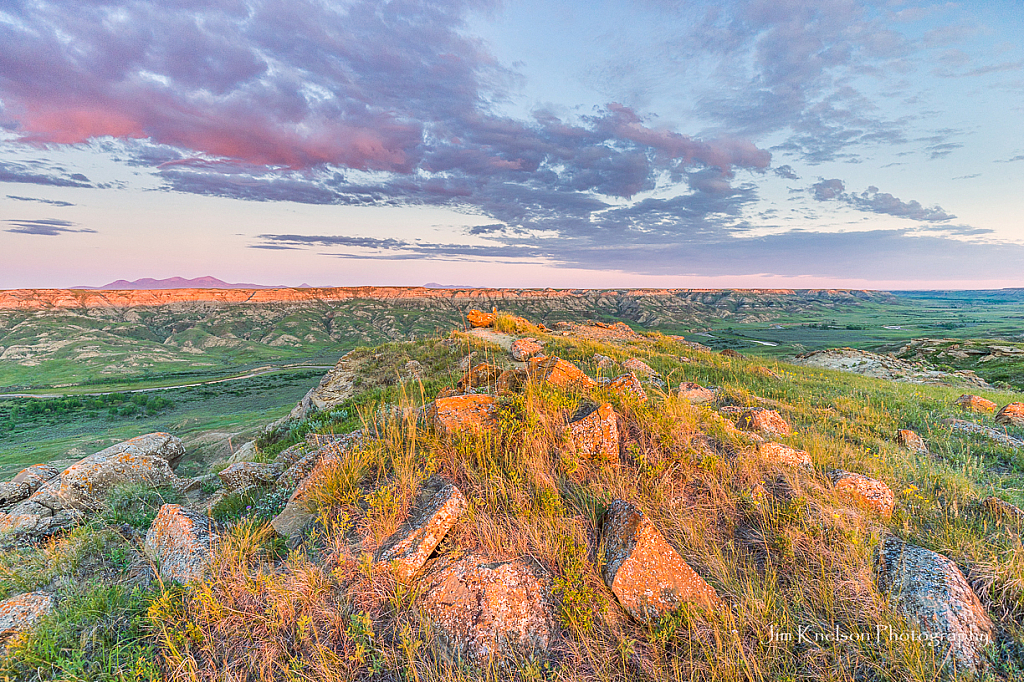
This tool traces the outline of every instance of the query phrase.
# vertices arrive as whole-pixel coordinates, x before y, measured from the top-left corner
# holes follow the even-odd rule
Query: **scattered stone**
[[[523,362],[543,352],[543,347],[534,337],[527,337],[515,340],[511,346],[511,354],[514,360]]]
[[[441,557],[429,565],[422,581],[421,607],[453,659],[467,658],[483,665],[510,657],[526,656],[547,651],[555,630],[553,610],[548,593],[548,584],[523,560],[503,561],[480,554],[471,554],[460,559],[449,556]]]
[[[688,401],[692,404],[704,404],[716,401],[716,394],[711,390],[692,382],[682,382],[679,387],[678,393],[678,397]]]
[[[47,614],[52,610],[54,603],[53,594],[42,591],[21,594],[10,598],[0,604],[0,642],[5,642],[11,637],[32,627],[42,616]]]
[[[641,402],[647,401],[647,395],[638,378],[634,372],[629,372],[614,379],[608,384],[609,388],[624,396],[631,396]]]
[[[271,483],[277,479],[284,471],[284,466],[280,463],[269,464],[253,462],[241,462],[230,465],[218,474],[225,489],[229,492],[235,492],[242,491],[254,486]]]
[[[738,425],[744,429],[769,434],[790,435],[790,426],[781,416],[778,412],[764,408],[752,408],[747,410],[740,416]]]
[[[187,583],[203,579],[208,570],[212,557],[212,548],[220,537],[214,521],[206,515],[175,504],[165,504],[160,509],[145,538],[144,551],[151,560],[159,563],[159,572],[162,579]]]
[[[696,573],[668,543],[650,520],[634,505],[622,500],[614,500],[607,510],[602,527],[604,554],[603,579],[626,611],[637,620],[649,621],[675,609],[683,603],[690,602],[709,607],[721,607],[722,603],[714,589]]]
[[[1024,448],[1024,441],[1013,437],[1001,431],[971,422],[957,419],[944,419],[941,423],[950,426],[952,431],[982,436],[1007,447],[1017,449]]]
[[[719,354],[725,357],[736,359],[742,359],[744,356],[737,351],[730,349],[723,349]]]
[[[469,430],[484,431],[494,428],[496,421],[497,405],[494,398],[488,395],[462,395],[445,398],[437,398],[427,409],[428,416],[440,432],[448,434]]]
[[[895,496],[892,491],[885,483],[860,474],[839,470],[833,470],[828,474],[836,492],[849,495],[871,508],[884,517],[890,517],[895,507]]]
[[[907,448],[914,452],[925,454],[929,452],[927,444],[921,436],[913,430],[907,429],[902,429],[897,432],[896,439],[897,444]]]
[[[997,407],[996,403],[976,395],[963,394],[954,402],[963,409],[981,413],[987,413],[994,412]]]
[[[411,512],[409,518],[399,531],[386,540],[378,553],[377,562],[390,562],[396,577],[403,582],[409,581],[422,568],[433,551],[466,510],[466,500],[457,487],[448,483],[426,499],[426,503]]]
[[[22,470],[9,482],[0,484],[0,506],[11,504],[25,499],[44,485],[58,476],[60,472],[50,464],[38,464]]]
[[[503,371],[501,368],[489,363],[480,363],[467,372],[458,382],[458,386],[461,391],[465,391],[472,388],[490,386],[494,384]]]
[[[611,403],[604,403],[595,410],[587,415],[568,424],[567,429],[572,445],[576,452],[587,457],[611,460],[617,460],[619,453],[619,436],[616,415]]]
[[[875,572],[879,590],[887,595],[898,611],[923,634],[934,636],[940,660],[948,646],[952,651],[952,658],[956,668],[963,672],[982,673],[985,667],[982,649],[994,640],[995,628],[984,608],[955,563],[941,554],[909,544],[892,535],[885,538],[875,552]]]
[[[999,498],[992,496],[983,501],[983,505],[988,512],[997,517],[1006,519],[1014,523],[1020,524],[1024,524],[1024,511],[1014,505]]]
[[[809,453],[805,451],[796,449],[786,445],[773,442],[763,442],[758,445],[758,451],[765,460],[771,463],[777,463],[792,466],[809,468],[813,466]]]
[[[422,364],[416,360],[409,360],[405,365],[405,369],[408,376],[412,379],[418,380],[422,379],[423,369]]]
[[[629,358],[623,363],[623,367],[627,370],[643,375],[648,378],[655,377],[658,373],[645,362],[637,358]]]
[[[496,308],[493,312],[489,313],[474,309],[469,311],[467,314],[467,321],[474,327],[489,327],[493,325],[496,317]]]
[[[613,368],[616,364],[614,360],[611,357],[595,353],[593,359],[599,372],[600,371]]]
[[[540,381],[545,381],[563,389],[588,389],[596,386],[597,382],[585,374],[573,364],[559,358],[550,358],[539,356],[530,359],[529,371],[531,378]]]
[[[1015,402],[1006,405],[995,415],[995,422],[999,424],[1004,424],[1019,427],[1024,427],[1024,403],[1020,402]]]

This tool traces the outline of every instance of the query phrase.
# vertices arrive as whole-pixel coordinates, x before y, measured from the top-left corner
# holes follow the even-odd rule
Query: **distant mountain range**
[[[144,278],[132,281],[118,280],[98,287],[78,286],[71,288],[82,290],[145,290],[168,289],[268,289],[287,288],[283,285],[264,285],[248,283],[229,283],[211,276],[204,276],[191,279],[176,277],[162,279]],[[309,287],[310,285],[303,283],[299,287]]]

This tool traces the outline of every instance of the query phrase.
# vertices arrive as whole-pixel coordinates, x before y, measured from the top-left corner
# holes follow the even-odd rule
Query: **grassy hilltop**
[[[1018,523],[993,514],[981,501],[993,496],[1024,506],[1024,451],[949,429],[941,420],[952,417],[991,426],[991,416],[966,414],[953,403],[960,389],[897,383],[755,358],[731,358],[655,333],[612,344],[583,335],[553,335],[505,316],[498,330],[541,339],[546,354],[570,361],[592,377],[616,377],[631,357],[655,369],[644,403],[604,387],[564,390],[536,380],[498,395],[497,427],[491,432],[445,436],[415,411],[461,379],[460,362],[469,356],[511,369],[507,352],[487,340],[460,332],[362,349],[357,391],[346,402],[261,437],[258,458],[268,462],[312,433],[337,434],[364,428],[371,438],[320,471],[309,504],[317,519],[292,550],[267,526],[289,494],[272,485],[221,498],[210,514],[230,527],[215,554],[209,579],[187,588],[156,580],[140,549],[142,535],[163,501],[183,501],[172,491],[121,490],[83,526],[36,546],[12,546],[0,555],[0,598],[44,587],[58,595],[57,609],[12,643],[0,671],[11,679],[350,680],[936,680],[948,664],[933,647],[909,637],[912,629],[880,591],[873,577],[873,552],[886,532],[945,555],[959,565],[999,631],[986,653],[988,680],[1015,680],[1024,676],[1024,559]],[[452,659],[422,610],[420,588],[395,581],[386,565],[372,562],[373,554],[406,517],[419,489],[435,476],[456,483],[469,507],[434,554],[482,551],[499,558],[527,557],[549,583],[558,632],[547,654],[479,665]],[[684,607],[646,625],[629,618],[600,577],[601,523],[606,507],[616,497],[637,503],[689,565],[715,589],[727,606],[718,610]],[[582,407],[609,401],[621,418],[622,448],[616,458],[582,458],[567,442],[562,427]],[[781,413],[793,432],[773,440],[810,453],[810,469],[770,462],[750,434],[732,424],[739,407],[766,407]],[[896,494],[896,510],[888,519],[833,489],[825,473],[834,467],[880,479]],[[894,636],[854,640],[775,638],[777,632],[876,632],[880,625]],[[719,388],[717,402],[695,406],[674,393],[683,380]],[[927,440],[930,455],[895,444],[898,429],[914,429]],[[1001,406],[1021,398],[1016,392],[977,391]],[[420,378],[409,378],[408,362],[416,360]]]

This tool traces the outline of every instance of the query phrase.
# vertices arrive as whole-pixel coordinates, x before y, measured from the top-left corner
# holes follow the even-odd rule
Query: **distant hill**
[[[229,283],[211,276],[204,276],[191,279],[176,277],[162,279],[144,278],[132,281],[118,280],[98,287],[80,286],[71,287],[72,289],[87,290],[142,290],[203,288],[208,289],[261,289],[284,288],[284,285],[264,285],[248,283]],[[300,286],[310,286],[305,284]]]

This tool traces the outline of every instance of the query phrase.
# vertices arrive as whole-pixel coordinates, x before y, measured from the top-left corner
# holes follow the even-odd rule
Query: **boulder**
[[[481,363],[468,370],[458,382],[459,389],[463,391],[473,388],[493,385],[501,374],[503,369],[489,363]]]
[[[1024,441],[1013,437],[999,430],[979,424],[964,420],[952,419],[944,419],[941,423],[950,427],[953,432],[958,432],[973,435],[978,435],[1010,448],[1019,449],[1024,448]]]
[[[638,378],[634,372],[630,372],[613,379],[607,386],[621,395],[634,398],[640,402],[645,402],[647,399],[647,395]]]
[[[22,470],[9,482],[0,484],[0,506],[11,504],[25,499],[44,485],[58,476],[60,472],[50,464],[38,464]]]
[[[206,515],[175,504],[165,504],[161,508],[148,531],[144,543],[144,550],[147,557],[159,564],[159,572],[162,579],[186,583],[203,579],[209,569],[213,547],[220,537],[214,521]]]
[[[725,349],[720,351],[720,355],[726,357],[737,359],[742,359],[744,356],[738,352],[732,349]]]
[[[954,403],[962,408],[960,409],[982,413],[987,413],[994,412],[998,406],[991,401],[976,395],[964,394],[959,397]]]
[[[467,320],[474,328],[483,327],[489,327],[493,325],[496,318],[496,310],[489,313],[474,309],[467,312]]]
[[[772,442],[763,442],[758,445],[758,452],[767,462],[782,464],[789,466],[802,467],[809,468],[813,466],[809,453],[805,451],[796,449],[783,444]]]
[[[704,404],[716,401],[716,394],[711,390],[692,382],[682,382],[679,387],[678,394],[678,398],[689,401],[692,404]]]
[[[885,517],[890,517],[895,507],[895,495],[885,483],[860,474],[839,470],[832,470],[828,475],[837,493],[848,495]]]
[[[685,603],[692,603],[707,607],[721,607],[722,603],[714,589],[689,566],[638,507],[623,500],[614,500],[609,506],[602,525],[602,546],[604,551],[602,577],[625,610],[636,619],[642,621],[653,620]]]
[[[158,455],[143,454],[126,450],[116,450],[108,449],[87,457],[65,470],[61,475],[57,497],[63,506],[82,510],[95,508],[106,494],[116,486],[127,484],[143,484],[150,487],[156,487],[175,484],[179,480],[172,471],[167,460]],[[36,493],[33,497],[42,493],[45,488]]]
[[[505,370],[500,374],[495,382],[495,390],[499,395],[514,391],[520,390],[529,378],[528,373],[524,370],[518,369],[516,370]]]
[[[567,432],[573,448],[578,453],[587,457],[611,460],[617,460],[619,453],[619,437],[616,415],[611,403],[604,403],[595,410],[583,417],[571,422],[567,426]]]
[[[752,408],[741,413],[738,424],[741,428],[752,431],[756,431],[767,434],[790,435],[790,426],[781,416],[778,412],[764,408]]]
[[[109,456],[120,454],[154,456],[164,459],[173,470],[179,461],[185,453],[185,448],[181,440],[175,436],[162,432],[155,432],[130,439],[107,448],[95,454]]]
[[[278,425],[283,424],[291,420],[301,420],[318,411],[326,411],[352,397],[356,391],[355,379],[361,362],[362,354],[358,351],[351,351],[340,358],[336,365],[324,375],[318,385],[310,390],[299,402],[287,417],[274,424]]]
[[[44,615],[50,612],[54,605],[53,595],[47,592],[38,591],[22,594],[9,598],[0,604],[0,642],[5,642],[11,637],[30,628]]]
[[[272,483],[284,472],[284,465],[280,463],[271,464],[252,462],[240,462],[231,465],[219,472],[218,476],[224,487],[228,492],[242,491],[254,486]]]
[[[890,535],[876,548],[874,566],[878,588],[909,623],[923,634],[934,638],[940,659],[950,650],[952,662],[956,669],[968,673],[981,673],[985,667],[982,649],[994,640],[995,628],[984,608],[955,563],[941,554],[910,544]]]
[[[929,452],[927,444],[921,436],[913,430],[907,429],[902,429],[897,432],[896,439],[897,444],[907,448],[914,452],[925,454]]]
[[[429,564],[422,580],[420,606],[453,659],[469,659],[481,665],[507,658],[542,653],[548,649],[555,632],[553,612],[548,585],[529,564],[521,560],[500,560],[477,553],[460,558],[444,556]]]
[[[493,429],[496,424],[497,405],[494,398],[488,395],[459,395],[446,398],[438,398],[426,408],[428,417],[439,431],[446,434],[452,434],[463,431],[485,431]]]
[[[637,358],[629,358],[623,363],[623,367],[627,370],[643,375],[648,378],[655,377],[658,373],[645,362]]]
[[[1015,402],[1006,405],[996,414],[995,419],[996,423],[1009,425],[1017,427],[1024,427],[1024,403],[1020,402]]]
[[[603,355],[595,353],[593,360],[599,372],[600,371],[613,368],[616,364],[613,358]]]
[[[510,352],[514,360],[522,362],[526,361],[533,357],[542,353],[543,349],[542,345],[533,337],[519,338],[511,344]]]
[[[406,362],[405,367],[406,374],[409,378],[421,381],[424,369],[421,363],[416,360],[410,360]]]
[[[436,547],[459,519],[466,509],[466,500],[456,486],[446,482],[435,492],[428,490],[423,503],[413,510],[404,525],[383,544],[375,559],[380,562],[390,562],[396,578],[404,582],[411,580],[422,568]]]
[[[559,358],[549,358],[542,356],[530,358],[529,373],[531,378],[540,381],[545,381],[555,386],[566,390],[577,389],[588,389],[593,388],[597,385],[596,381],[585,374],[573,364]]]

